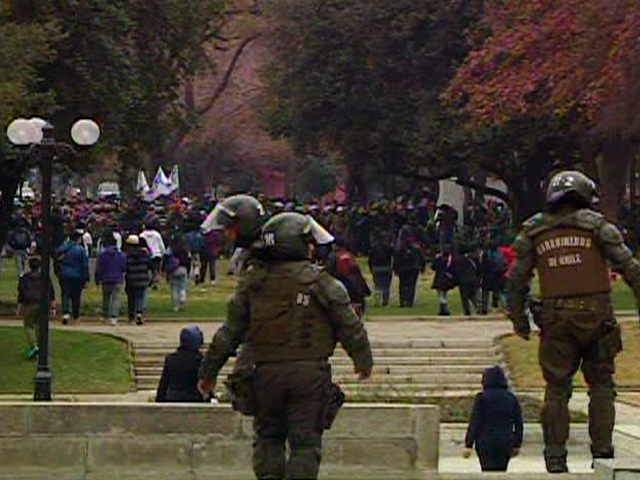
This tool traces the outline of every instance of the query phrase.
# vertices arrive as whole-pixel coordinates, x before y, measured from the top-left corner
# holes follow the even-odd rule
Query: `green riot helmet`
[[[220,201],[203,222],[200,228],[202,232],[206,234],[212,230],[219,229],[233,229],[235,244],[239,247],[248,247],[259,238],[260,232],[263,225],[267,219],[267,215],[264,208],[260,202],[251,196],[243,194],[237,194]]]
[[[308,244],[325,245],[334,241],[334,237],[310,216],[294,212],[285,212],[276,215],[266,222],[262,230],[262,241],[263,247],[269,258],[283,260],[300,260],[308,258]]]
[[[579,171],[563,171],[554,175],[549,183],[546,201],[548,205],[552,205],[556,204],[563,199],[570,197],[575,199],[586,206],[591,206],[597,194],[597,190],[594,181]]]

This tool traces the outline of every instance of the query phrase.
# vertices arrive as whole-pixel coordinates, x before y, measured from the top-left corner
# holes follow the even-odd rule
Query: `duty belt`
[[[595,311],[603,308],[603,303],[601,299],[591,299],[579,298],[575,299],[571,298],[558,298],[554,299],[549,299],[543,300],[543,307],[559,310],[564,310]]]

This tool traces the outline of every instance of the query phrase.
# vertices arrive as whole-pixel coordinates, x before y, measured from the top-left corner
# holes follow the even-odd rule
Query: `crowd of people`
[[[504,285],[513,256],[509,246],[511,220],[509,210],[501,203],[492,200],[467,206],[463,213],[446,204],[437,205],[435,199],[426,193],[420,198],[399,198],[374,202],[364,205],[349,203],[294,202],[283,199],[260,199],[270,216],[287,210],[310,214],[337,238],[331,251],[319,252],[319,261],[326,263],[332,273],[343,281],[357,307],[364,311],[367,304],[385,307],[390,303],[393,276],[397,277],[399,307],[413,307],[416,303],[419,277],[429,266],[434,272],[432,288],[438,292],[437,314],[450,315],[449,292],[458,287],[465,314],[478,313],[482,314],[504,305]],[[82,292],[91,280],[101,286],[103,297],[102,315],[107,323],[116,324],[119,316],[122,291],[126,292],[128,320],[142,325],[148,290],[156,290],[160,276],[164,273],[171,288],[172,305],[176,312],[185,308],[189,283],[216,282],[216,262],[222,255],[230,258],[230,274],[237,265],[239,251],[217,229],[202,233],[200,226],[217,201],[211,197],[196,199],[170,197],[148,204],[138,199],[130,203],[115,199],[95,200],[72,198],[54,206],[52,218],[55,273],[62,291],[62,322],[66,323],[79,320]],[[39,204],[35,202],[25,204],[16,210],[8,242],[20,277],[25,273],[29,252],[38,252],[41,226]],[[365,256],[374,283],[369,286],[360,272],[348,273],[357,256]],[[457,221],[460,214],[464,214],[464,222]]]

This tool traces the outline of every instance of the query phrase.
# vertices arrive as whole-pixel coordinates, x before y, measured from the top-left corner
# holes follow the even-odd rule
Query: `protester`
[[[29,230],[29,226],[27,220],[19,213],[16,219],[14,228],[9,238],[9,246],[12,248],[18,277],[21,277],[25,274],[26,270],[27,259],[32,241],[31,234]]]
[[[208,268],[211,285],[216,285],[216,263],[221,254],[223,231],[218,229],[214,229],[204,234],[204,247],[201,258],[201,270],[198,283],[204,283]]]
[[[448,291],[455,287],[455,280],[454,276],[455,272],[455,260],[448,244],[444,244],[443,250],[435,255],[432,264],[432,268],[435,273],[432,285],[432,289],[436,290],[438,299],[439,310],[437,315],[446,316],[450,315],[450,310],[448,302]]]
[[[39,308],[41,297],[41,261],[39,257],[32,257],[28,259],[29,272],[20,277],[18,288],[18,305],[17,316],[22,315],[25,334],[27,342],[27,349],[23,352],[24,358],[33,359],[38,355],[39,351],[37,340],[37,329],[39,318]],[[48,294],[51,311],[51,317],[55,316],[55,294],[52,282],[50,284]]]
[[[172,239],[169,250],[167,252],[166,267],[167,279],[171,287],[171,293],[173,308],[176,312],[183,310],[187,299],[187,290],[189,274],[191,266],[191,256],[187,242],[180,233],[175,233]]]
[[[99,254],[96,267],[95,280],[96,284],[102,286],[102,310],[103,320],[112,325],[117,325],[119,316],[121,289],[125,274],[127,270],[127,264],[126,257],[117,248],[116,239],[111,232],[107,231],[103,239],[104,250]]]
[[[152,289],[156,290],[159,277],[159,274],[163,258],[166,252],[165,244],[162,237],[158,231],[155,224],[144,226],[140,237],[144,239],[150,251],[151,264],[152,270],[152,284],[151,282]]]
[[[369,269],[372,275],[374,284],[376,306],[386,307],[389,303],[391,285],[393,276],[394,253],[393,244],[390,232],[380,229],[372,232],[371,247],[368,260]]]
[[[76,324],[79,320],[81,302],[81,296],[82,292],[89,280],[89,274],[88,257],[84,248],[81,244],[82,238],[82,234],[75,230],[71,237],[56,250],[55,270],[59,277],[62,293],[62,300],[63,316],[62,323],[66,325],[72,317]]]
[[[351,301],[352,307],[360,319],[364,314],[366,309],[366,298],[370,296],[371,292],[358,264],[350,249],[349,245],[343,238],[339,237],[335,239],[335,252],[330,255],[328,271],[344,285]]]
[[[413,307],[415,303],[417,284],[420,273],[424,271],[426,264],[424,256],[419,245],[418,239],[412,227],[407,224],[402,227],[399,233],[394,254],[394,270],[399,280],[399,291],[400,307]]]
[[[480,281],[479,282],[478,269],[479,259],[472,246],[467,244],[461,246],[456,268],[457,272],[457,281],[464,315],[469,316],[471,312],[472,305],[476,313],[479,312],[480,308],[478,296]]]
[[[145,308],[146,293],[151,281],[151,271],[150,256],[148,251],[145,246],[141,244],[140,238],[136,235],[129,235],[125,242],[125,251],[127,264],[125,277],[128,309],[128,316],[130,324],[135,320],[137,325],[142,325]]]

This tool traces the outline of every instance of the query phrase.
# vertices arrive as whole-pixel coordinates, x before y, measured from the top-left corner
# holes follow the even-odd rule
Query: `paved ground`
[[[373,341],[398,341],[436,339],[491,339],[512,331],[510,323],[505,320],[472,320],[458,318],[450,320],[442,319],[435,321],[411,321],[407,319],[394,319],[390,321],[369,321],[366,326]],[[134,342],[147,341],[178,343],[179,331],[183,326],[197,322],[191,321],[187,323],[173,322],[169,323],[151,322],[141,327],[122,324],[114,327],[95,322],[88,322],[66,327],[56,324],[52,327],[67,330],[80,329],[86,331],[107,333],[122,337]],[[616,443],[619,456],[633,456],[640,450],[640,394],[625,393],[617,403]],[[450,427],[443,425],[440,470],[446,472],[480,472],[476,457],[464,461],[461,457],[463,432],[459,432],[460,427]],[[538,442],[525,446],[521,456],[513,460],[510,466],[511,472],[543,472],[542,445]],[[55,399],[76,401],[151,401],[155,392],[136,392],[122,395],[60,395]],[[578,441],[570,450],[570,467],[572,472],[590,472],[590,461],[585,433],[583,439]],[[571,400],[571,409],[588,411],[588,397],[586,393],[577,392]],[[211,338],[219,323],[199,323],[207,339]],[[28,399],[28,396],[11,396],[0,396],[0,400]],[[22,325],[19,321],[4,320],[1,325]],[[540,438],[539,425],[529,425],[530,429]]]

